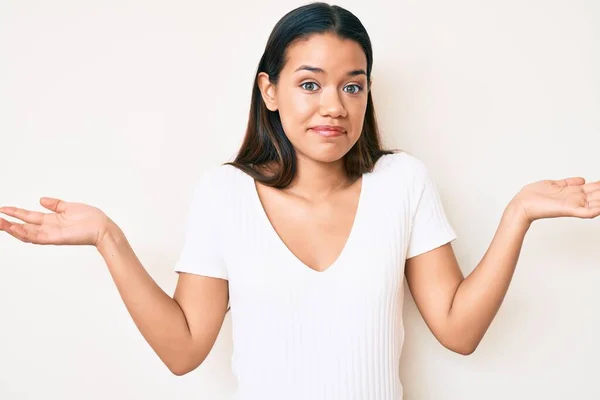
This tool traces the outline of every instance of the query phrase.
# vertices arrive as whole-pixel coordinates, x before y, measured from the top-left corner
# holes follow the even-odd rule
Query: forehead
[[[299,40],[293,43],[288,47],[286,57],[286,64],[284,68],[290,72],[302,65],[309,65],[323,69],[328,73],[345,73],[349,70],[358,69],[367,69],[367,58],[360,44],[352,40],[340,38],[336,35],[328,33],[326,34],[314,34],[305,39]]]

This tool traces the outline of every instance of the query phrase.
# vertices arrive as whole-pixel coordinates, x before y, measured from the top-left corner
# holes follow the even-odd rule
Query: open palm
[[[52,213],[45,213],[26,210],[14,207],[0,207],[0,213],[16,218],[24,222],[24,224],[10,222],[0,217],[0,230],[4,231],[24,242],[47,245],[96,245],[102,236],[106,225],[107,217],[100,209],[85,204],[66,202],[55,198],[41,197],[40,204],[44,207],[54,212]]]
[[[585,178],[576,177],[560,180],[545,180],[526,185],[514,199],[521,204],[525,213],[531,222],[538,219],[561,217],[594,218],[600,215],[600,182],[596,182],[586,183]]]

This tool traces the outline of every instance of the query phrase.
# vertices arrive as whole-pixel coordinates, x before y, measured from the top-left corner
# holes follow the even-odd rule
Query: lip
[[[326,125],[320,125],[318,126],[314,126],[310,128],[312,130],[318,134],[322,136],[328,137],[332,137],[344,135],[346,132],[344,129],[338,126]]]

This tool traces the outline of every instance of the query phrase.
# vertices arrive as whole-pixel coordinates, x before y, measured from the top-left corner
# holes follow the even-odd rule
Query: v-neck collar
[[[368,191],[369,173],[364,173],[361,178],[361,185],[358,202],[355,213],[353,222],[349,233],[342,249],[334,261],[328,267],[321,271],[314,269],[307,265],[296,256],[278,234],[269,218],[263,205],[259,194],[255,179],[246,174],[253,206],[258,215],[258,220],[264,225],[266,233],[271,237],[267,240],[272,240],[276,246],[280,248],[285,255],[289,259],[307,273],[321,274],[329,274],[336,270],[348,255],[354,243],[357,232],[361,228],[365,206],[365,199],[368,195]]]

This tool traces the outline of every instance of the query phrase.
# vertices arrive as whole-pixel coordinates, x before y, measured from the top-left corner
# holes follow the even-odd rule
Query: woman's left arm
[[[506,294],[516,266],[525,236],[533,221],[540,219],[561,217],[594,218],[600,215],[600,182],[586,183],[583,178],[570,178],[558,181],[545,180],[525,186],[510,202],[502,216],[499,226],[487,251],[475,269],[464,279],[450,243],[406,260],[405,272],[408,285],[417,306],[429,328],[442,345],[455,352],[466,355],[471,354],[477,347],[495,316]]]

